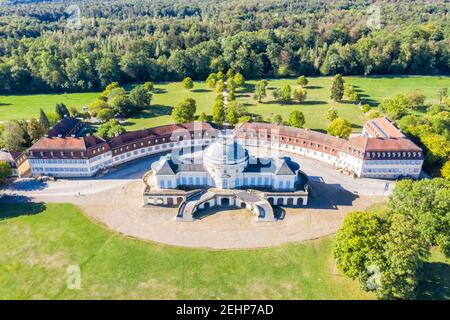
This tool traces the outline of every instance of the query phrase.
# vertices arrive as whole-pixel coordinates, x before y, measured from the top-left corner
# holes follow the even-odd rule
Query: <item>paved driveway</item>
[[[73,196],[79,193],[83,195],[92,194],[109,190],[128,183],[134,180],[140,180],[145,172],[149,170],[152,163],[160,158],[160,156],[152,156],[127,163],[111,170],[105,175],[91,178],[61,179],[44,183],[37,181],[20,179],[0,191],[5,194],[12,195],[12,194],[31,197],[60,197],[63,202],[65,196]],[[297,155],[285,153],[284,152],[280,155],[289,156],[300,164],[301,168],[310,178],[312,186],[318,183],[324,183],[356,194],[363,195],[386,196],[390,193],[395,183],[394,181],[376,179],[358,178],[352,178],[342,174],[337,171],[331,166],[316,160]]]

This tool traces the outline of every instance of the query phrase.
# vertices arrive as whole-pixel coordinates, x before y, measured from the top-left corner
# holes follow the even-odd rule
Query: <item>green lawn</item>
[[[54,112],[56,103],[62,102],[69,107],[73,106],[80,110],[84,106],[88,105],[100,94],[97,92],[88,92],[84,93],[41,94],[25,95],[0,95],[0,120],[25,119],[38,118],[40,107],[46,112]]]
[[[87,220],[75,206],[64,204],[0,204],[0,295],[0,299],[211,299],[372,299],[374,295],[361,291],[357,283],[339,274],[335,269],[331,254],[333,238],[329,237],[321,240],[285,245],[275,248],[251,250],[210,250],[179,248],[131,239],[113,233]],[[436,282],[446,280],[438,286],[444,287],[437,297],[449,298],[448,278],[449,262],[435,254],[433,262],[429,263],[425,272],[426,276],[420,296],[430,298],[435,297]],[[81,270],[81,290],[67,289],[67,268],[72,265],[79,265]]]
[[[296,85],[295,79],[270,80],[269,83],[268,97],[262,103],[258,103],[252,98],[252,94],[248,92],[238,95],[238,100],[249,106],[250,112],[267,117],[270,113],[279,114],[286,120],[292,110],[299,110],[304,113],[306,120],[305,126],[312,129],[325,129],[329,124],[325,117],[327,111],[332,105],[336,108],[340,116],[350,121],[354,126],[354,131],[360,131],[365,121],[363,114],[355,104],[351,103],[337,103],[329,99],[332,77],[310,77],[308,86],[306,88],[308,93],[306,101],[301,104],[294,102],[290,104],[283,104],[273,101],[272,92],[273,88],[279,88],[288,83],[293,89]],[[394,96],[401,93],[406,94],[413,91],[419,91],[427,97],[427,103],[438,102],[438,90],[443,87],[450,87],[450,77],[344,77],[345,81],[355,86],[364,103],[370,104],[374,106],[378,105],[384,98]],[[252,91],[257,81],[247,81],[247,91]]]
[[[77,298],[120,299],[142,298],[151,299],[351,299],[373,298],[373,296],[360,290],[357,283],[337,274],[330,254],[333,242],[332,238],[298,244],[286,245],[269,249],[225,251],[179,248],[131,239],[113,233],[89,221],[74,206],[66,204],[46,204],[44,209],[39,205],[23,204],[19,205],[0,204],[0,295],[0,299],[68,299]],[[66,289],[67,268],[71,265],[79,265],[81,269],[81,290]]]
[[[310,77],[307,88],[308,94],[307,100],[301,104],[293,102],[289,104],[282,104],[273,101],[271,92],[273,88],[280,87],[285,84],[295,85],[295,79],[277,79],[269,81],[269,95],[261,104],[252,99],[252,94],[256,81],[248,81],[246,88],[237,93],[237,99],[249,107],[250,112],[261,115],[266,119],[271,113],[280,114],[285,120],[293,110],[301,110],[306,116],[306,127],[313,129],[325,129],[329,124],[325,117],[326,112],[332,105],[336,108],[340,115],[353,123],[355,131],[359,131],[365,120],[362,113],[357,106],[351,103],[337,103],[330,100],[329,95],[331,83],[331,77]],[[204,112],[210,114],[216,93],[210,89],[202,82],[196,82],[192,91],[182,88],[180,81],[170,83],[157,83],[151,107],[138,116],[129,119],[126,124],[127,130],[132,130],[172,123],[170,114],[173,106],[184,98],[191,97],[197,101],[197,114]],[[426,76],[394,77],[384,76],[386,77],[345,77],[346,81],[356,87],[364,102],[376,106],[385,98],[401,93],[405,94],[414,91],[419,91],[427,97],[427,102],[437,102],[437,93],[439,89],[445,87],[450,88],[450,77],[430,77]],[[94,92],[85,93],[35,95],[14,95],[0,96],[0,120],[4,120],[37,117],[41,107],[46,111],[53,111],[56,102],[63,102],[67,105],[79,108],[92,102],[99,93]]]

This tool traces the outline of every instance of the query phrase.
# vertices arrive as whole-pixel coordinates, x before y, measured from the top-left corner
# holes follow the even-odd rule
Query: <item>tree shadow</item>
[[[135,115],[134,118],[144,118],[144,119],[156,117],[160,116],[169,115],[171,114],[173,108],[172,106],[164,105],[153,105]]]
[[[25,191],[35,191],[42,190],[47,187],[47,183],[46,182],[41,180],[28,179],[26,180],[17,180],[5,186],[4,189],[8,190]]]
[[[417,298],[423,300],[450,300],[450,265],[446,263],[438,262],[425,262],[423,268],[423,277],[418,286],[418,293]]]
[[[0,103],[0,107],[5,106],[10,106],[13,104],[11,103]]]
[[[356,124],[352,123],[351,126],[352,128],[361,129],[363,128],[363,126]]]
[[[201,93],[212,92],[212,90],[206,89],[195,89],[191,90],[191,92],[196,93]]]
[[[243,87],[242,91],[239,90],[239,92],[253,92],[254,91],[256,86],[255,84],[245,83]]]
[[[14,218],[22,216],[36,215],[42,212],[46,209],[45,203],[39,202],[29,202],[29,197],[13,196],[9,196],[2,198],[0,205],[0,221],[2,220]]]
[[[315,100],[317,101],[312,100],[314,101],[304,101],[300,104],[305,105],[323,105],[328,103],[325,101],[321,101]]]
[[[167,93],[167,90],[162,88],[154,88],[152,91],[153,94],[160,94]]]
[[[320,86],[314,86],[310,85],[312,86],[306,86],[303,88],[308,89],[312,89],[310,90],[317,89],[321,89],[324,87]]]

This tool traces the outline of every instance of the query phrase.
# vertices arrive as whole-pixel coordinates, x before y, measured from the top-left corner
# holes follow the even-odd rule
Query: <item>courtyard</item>
[[[41,182],[37,181],[18,181],[3,191],[8,197],[7,201],[24,201],[66,203],[72,203],[79,207],[88,218],[126,236],[178,246],[220,249],[231,249],[254,248],[276,246],[287,243],[316,239],[335,233],[339,228],[343,219],[348,212],[365,209],[372,205],[385,202],[395,182],[371,179],[354,179],[338,172],[330,166],[315,160],[295,155],[285,154],[299,163],[302,169],[310,178],[311,194],[308,206],[303,208],[285,207],[276,207],[276,214],[279,220],[271,223],[258,223],[253,220],[253,214],[247,210],[226,208],[202,210],[195,222],[177,222],[173,220],[177,207],[142,206],[142,192],[144,187],[142,176],[159,157],[151,157],[142,159],[120,166],[101,176],[83,179],[60,179],[56,181]]]

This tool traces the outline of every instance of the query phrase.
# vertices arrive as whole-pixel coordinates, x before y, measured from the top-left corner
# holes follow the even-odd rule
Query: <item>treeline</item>
[[[70,2],[9,5],[0,7],[0,93],[21,92],[76,91],[104,88],[111,82],[121,82],[179,80],[186,76],[196,80],[205,80],[210,73],[231,69],[242,74],[246,79],[306,75],[332,75],[339,73],[346,75],[401,74],[450,74],[449,51],[450,26],[447,20],[450,5],[444,2],[379,2],[381,26],[366,24],[372,17],[368,1],[301,1],[286,0],[272,1],[183,1],[179,0],[151,1],[77,1],[80,11],[79,21],[76,11],[67,12]]]

